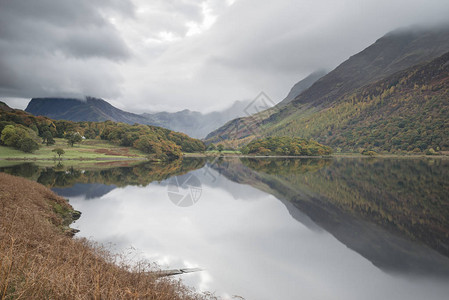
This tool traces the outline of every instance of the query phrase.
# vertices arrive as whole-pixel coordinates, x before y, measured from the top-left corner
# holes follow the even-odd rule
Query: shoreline
[[[278,155],[269,155],[271,156],[261,155],[234,154],[225,154],[227,153],[220,154],[194,153],[185,153],[183,157],[190,158],[212,158],[216,157],[231,158],[310,158],[323,159],[346,158],[366,158],[370,159],[381,158],[402,158],[406,159],[421,158],[428,158],[449,159],[449,155],[442,155],[408,154],[380,154],[372,156],[359,154],[355,153],[354,154],[350,153],[335,154],[318,156],[300,156]]]
[[[233,153],[183,153],[182,158],[260,158],[264,159],[268,158],[309,159],[339,159],[337,158],[354,159],[366,158],[368,159],[385,158],[408,159],[449,159],[449,155],[445,154],[436,155],[414,154],[379,154],[371,156],[357,153],[347,153],[324,155],[312,156],[300,155],[302,156],[280,155],[253,155]],[[56,159],[52,157],[0,157],[0,161],[22,161],[31,162],[35,161],[46,162],[107,162],[112,162],[119,161],[123,162],[127,161],[131,162],[142,161],[152,162],[156,163],[161,161],[154,159],[149,159],[148,157],[138,156],[122,157],[124,156],[115,156],[111,155],[106,157],[77,157]]]

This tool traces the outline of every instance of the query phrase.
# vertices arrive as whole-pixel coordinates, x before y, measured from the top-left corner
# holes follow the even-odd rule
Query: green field
[[[147,157],[146,154],[136,149],[128,147],[121,147],[106,141],[98,140],[85,140],[79,144],[76,144],[72,147],[67,145],[66,139],[55,138],[56,144],[50,146],[40,145],[40,149],[32,153],[27,153],[14,149],[10,147],[0,146],[0,159],[25,160],[49,160],[58,159],[58,156],[52,150],[56,148],[60,148],[64,149],[65,153],[61,158],[64,160],[121,160],[128,159],[132,160],[137,159],[143,159]]]

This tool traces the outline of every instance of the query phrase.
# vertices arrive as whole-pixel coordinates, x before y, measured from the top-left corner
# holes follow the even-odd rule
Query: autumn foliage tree
[[[6,125],[3,129],[0,136],[0,140],[3,145],[16,148],[17,149],[27,153],[31,153],[39,149],[39,145],[35,140],[37,137],[36,133],[32,130],[23,126],[19,125]]]

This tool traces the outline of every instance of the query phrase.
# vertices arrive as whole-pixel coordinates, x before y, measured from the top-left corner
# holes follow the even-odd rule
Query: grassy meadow
[[[0,159],[29,160],[47,160],[58,159],[58,156],[52,150],[56,148],[62,148],[66,152],[60,157],[64,160],[122,160],[127,159],[131,160],[138,159],[145,159],[148,155],[134,148],[117,146],[108,141],[88,139],[76,144],[72,147],[68,145],[66,139],[55,138],[56,144],[48,146],[41,144],[40,149],[32,153],[26,153],[11,147],[0,146]]]

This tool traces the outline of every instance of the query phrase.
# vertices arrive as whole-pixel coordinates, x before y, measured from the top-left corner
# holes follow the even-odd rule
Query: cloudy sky
[[[384,34],[399,27],[445,21],[449,15],[449,1],[443,0],[160,0],[0,0],[0,99],[17,108],[24,108],[31,97],[55,96],[64,97],[81,97],[88,95],[103,98],[120,108],[135,112],[190,109],[205,112],[226,107],[236,100],[252,99],[263,91],[277,102],[285,96],[293,84],[317,69],[332,69],[352,55],[362,50]]]

